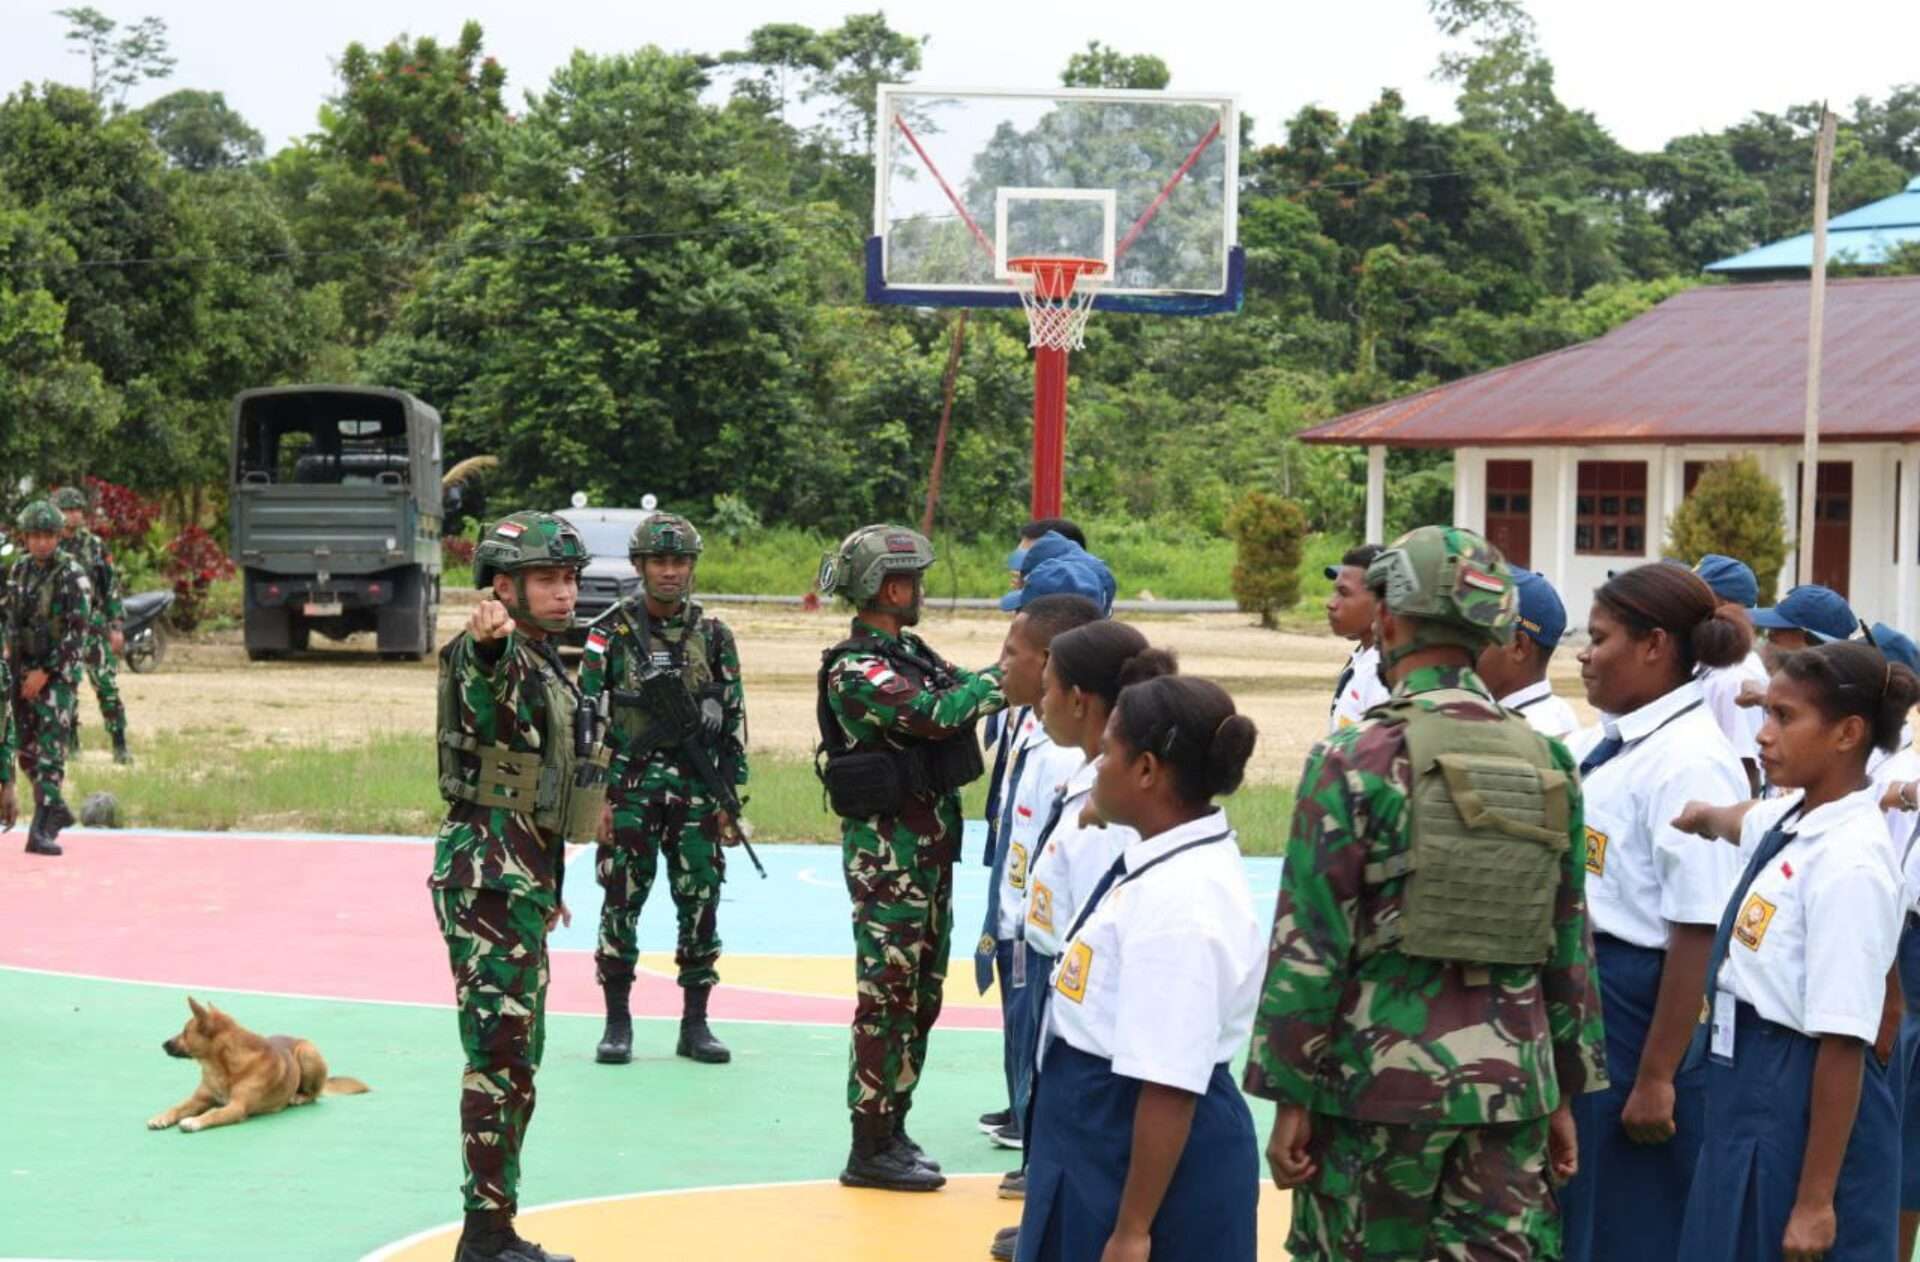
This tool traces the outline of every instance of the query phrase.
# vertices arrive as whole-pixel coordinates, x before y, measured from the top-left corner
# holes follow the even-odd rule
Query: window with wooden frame
[[[1645,556],[1646,547],[1646,508],[1647,464],[1643,461],[1579,461],[1577,468],[1577,485],[1575,511],[1575,552],[1579,555]]]

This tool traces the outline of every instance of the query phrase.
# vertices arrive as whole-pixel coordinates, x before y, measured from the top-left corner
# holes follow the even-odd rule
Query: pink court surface
[[[0,848],[0,992],[7,1054],[0,1061],[0,1115],[9,1139],[0,1172],[0,1258],[222,1261],[226,1259],[450,1259],[459,1211],[456,1105],[460,1062],[445,956],[423,888],[432,852],[423,839],[72,831],[57,861],[20,854],[17,831]],[[572,856],[566,890],[575,921],[556,933],[545,1054],[522,1176],[523,1233],[587,1260],[647,1257],[781,1260],[982,1259],[995,1229],[1017,1222],[1019,1205],[995,1199],[997,1180],[1018,1158],[989,1146],[973,1119],[1004,1103],[997,1001],[976,994],[968,950],[982,915],[984,875],[973,852],[957,872],[956,954],[913,1130],[953,1177],[942,1193],[920,1196],[848,1191],[833,1181],[847,1149],[843,1083],[853,983],[845,896],[834,847],[765,846],[768,881],[736,863],[722,900],[723,981],[712,1002],[716,1029],[736,1054],[731,1066],[701,1067],[672,1056],[679,997],[671,969],[672,907],[660,883],[643,919],[635,1063],[615,1068],[593,1063],[601,1006],[590,957],[599,902],[588,851]],[[197,1072],[158,1047],[186,1019],[185,995],[216,1002],[253,1030],[312,1038],[336,1073],[364,1078],[374,1090],[195,1135],[145,1131],[143,1120],[189,1094]],[[1284,1258],[1285,1200],[1268,1188],[1262,1208],[1262,1258]],[[1270,904],[1276,873],[1255,861],[1256,892]],[[1253,1102],[1263,1134],[1271,1110]]]

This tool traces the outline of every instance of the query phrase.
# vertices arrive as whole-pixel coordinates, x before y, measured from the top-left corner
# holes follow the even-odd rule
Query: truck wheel
[[[290,613],[288,617],[289,624],[288,637],[290,650],[295,653],[304,653],[309,651],[311,639],[311,625],[304,616]]]
[[[249,648],[246,651],[249,662],[261,662],[277,660],[283,656],[281,652],[276,650]]]
[[[415,647],[390,649],[382,645],[381,657],[390,661],[419,662],[433,649],[435,609],[425,583],[417,584],[417,593],[410,616],[406,619]]]

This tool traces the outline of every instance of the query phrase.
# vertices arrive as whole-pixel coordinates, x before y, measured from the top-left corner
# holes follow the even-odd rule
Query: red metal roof
[[[1682,293],[1597,339],[1351,413],[1303,432],[1302,440],[1319,443],[1421,447],[1711,442],[1799,442],[1803,431],[1809,296],[1806,282],[1707,286]],[[1920,439],[1920,276],[1830,281],[1826,295],[1821,434],[1823,441],[1903,441]]]

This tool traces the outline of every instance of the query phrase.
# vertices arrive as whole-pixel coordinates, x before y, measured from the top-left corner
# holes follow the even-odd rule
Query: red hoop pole
[[[1041,346],[1035,350],[1033,477],[1029,518],[1036,519],[1060,516],[1063,504],[1064,452],[1068,371],[1068,351]]]
[[[947,197],[976,240],[986,252],[989,258],[998,262],[994,247],[923,148],[917,137],[900,116],[895,115],[895,122]]]

